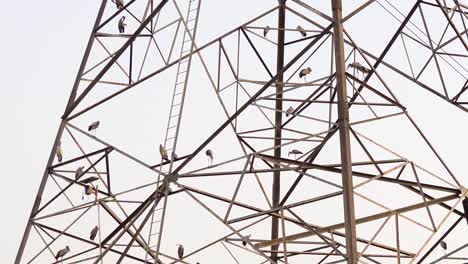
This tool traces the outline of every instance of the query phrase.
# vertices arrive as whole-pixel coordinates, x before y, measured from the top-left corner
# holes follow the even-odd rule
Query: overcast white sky
[[[0,118],[2,124],[0,132],[0,159],[2,188],[0,192],[0,246],[0,262],[7,263],[12,262],[16,252],[53,142],[65,104],[72,86],[100,1],[96,0],[66,1],[53,0],[43,1],[3,1],[0,16],[2,39],[0,43]],[[456,173],[464,177],[467,183],[466,154],[468,143],[466,139],[468,115],[425,92],[417,91],[414,98],[424,98],[426,103],[413,101],[412,113]],[[217,31],[222,32],[253,16],[260,10],[265,10],[263,5],[256,6],[254,1],[242,1],[248,4],[249,9],[239,4],[231,4],[230,8],[242,15],[236,24],[233,18],[219,27]],[[205,1],[221,7],[220,1]],[[213,21],[218,22],[223,19],[213,14]],[[428,111],[437,108],[441,110],[427,115]]]

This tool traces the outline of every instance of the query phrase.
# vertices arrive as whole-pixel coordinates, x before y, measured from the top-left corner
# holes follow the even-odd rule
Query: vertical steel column
[[[18,250],[16,258],[14,263],[19,264],[22,258],[32,226],[32,221],[41,203],[42,197],[43,192],[45,188],[49,174],[49,168],[52,164],[54,160],[57,146],[59,143],[65,127],[66,123],[66,118],[63,118],[59,127],[51,152],[48,161],[47,165],[43,174],[42,178],[27,224]],[[78,87],[80,83],[80,79],[84,71],[95,38],[95,34],[97,30],[100,25],[101,21],[107,1],[108,0],[102,0],[98,14],[94,25],[93,30],[89,38],[87,46],[79,69],[67,104],[65,111],[66,112],[75,100]]]
[[[332,7],[334,23],[334,35],[335,57],[338,101],[338,121],[340,136],[341,164],[342,170],[342,177],[343,193],[345,225],[347,260],[347,264],[354,264],[358,262],[357,250],[354,207],[351,156],[349,126],[349,117],[347,96],[346,79],[344,52],[344,44],[342,20],[342,4],[341,0],[332,0]]]
[[[283,90],[283,74],[281,73],[278,77],[276,84],[275,119],[274,148],[274,156],[281,159],[281,153],[282,121],[282,114],[283,104],[282,100],[283,96],[282,94]],[[285,22],[286,0],[279,0],[278,19],[278,30],[277,53],[277,75],[283,69],[284,65]],[[272,201],[273,208],[278,207],[280,198],[280,189],[281,183],[279,165],[275,163],[274,168],[279,170],[273,172]],[[279,224],[279,219],[276,217],[272,217],[272,223],[271,238],[274,239],[278,238]],[[278,259],[277,254],[278,245],[272,245],[271,248],[272,252],[271,255],[271,259],[276,263]]]

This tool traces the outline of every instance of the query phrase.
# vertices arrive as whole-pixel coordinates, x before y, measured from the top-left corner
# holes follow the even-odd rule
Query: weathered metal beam
[[[285,65],[281,71],[277,74],[253,95],[251,97],[245,104],[238,108],[236,112],[232,114],[230,118],[227,120],[200,145],[193,151],[191,155],[180,164],[173,172],[175,174],[179,173],[180,170],[184,167],[200,152],[222,131],[232,122],[248,107],[267,89],[276,81],[280,74],[284,73],[287,70],[295,63],[312,47],[326,34],[331,30],[332,25],[329,25],[319,36],[312,41],[293,58],[289,63]]]
[[[33,223],[32,220],[38,209],[41,203],[42,197],[47,181],[49,174],[49,168],[53,163],[55,157],[56,149],[59,143],[65,127],[66,123],[65,121],[62,121],[60,125],[50,153],[46,167],[43,174],[31,212],[15,259],[15,264],[19,264],[21,261]],[[95,37],[94,35],[99,25],[103,15],[107,0],[102,0],[95,22],[93,29],[90,35],[86,49],[74,82],[74,84],[68,100],[66,110],[73,101],[74,101],[78,87],[80,82],[80,78],[84,70],[94,42]]]
[[[154,17],[158,14],[168,1],[169,0],[162,0],[161,2],[152,12],[141,24],[133,34],[124,44],[114,55],[110,60],[96,76],[93,80],[83,91],[72,103],[73,104],[68,105],[66,110],[62,118],[64,120],[66,120],[70,114],[86,96],[107,72],[117,61],[120,57],[132,44]]]
[[[286,17],[286,0],[279,0],[278,19],[278,27],[277,50],[277,66],[276,71],[278,75],[276,82],[276,94],[275,109],[275,119],[274,142],[274,157],[281,158],[282,131],[283,101],[281,100],[283,96],[283,82],[284,72],[282,72],[284,65],[285,41],[285,30],[286,25],[285,21]],[[273,173],[272,198],[272,207],[274,208],[278,207],[280,198],[281,188],[281,170],[275,170]],[[271,235],[271,239],[275,239],[278,238],[279,228],[279,217],[272,217]],[[278,245],[271,245],[271,258],[276,264],[278,261]],[[274,164],[274,169],[278,169],[280,168],[279,164]]]
[[[350,143],[349,120],[348,103],[346,81],[346,73],[343,32],[342,15],[342,4],[341,0],[332,0],[332,8],[334,23],[334,40],[335,62],[337,87],[336,85],[338,104],[338,122],[340,142],[341,161],[342,173],[343,198],[344,208],[344,225],[346,237],[346,251],[348,264],[353,264],[358,262],[357,246],[355,222],[354,201],[352,173],[351,148]]]
[[[355,220],[356,225],[365,223],[381,219],[390,216],[394,214],[400,214],[426,207],[426,205],[423,201],[422,203],[415,204],[408,206],[380,213],[357,219]],[[339,229],[345,228],[345,223],[342,223],[333,225],[316,229],[314,233],[310,231],[299,233],[285,237],[287,242],[309,237],[313,236],[318,233],[330,232]],[[457,199],[459,199],[459,193],[450,195],[435,199],[427,202],[427,207],[430,206],[441,203]],[[259,248],[271,246],[273,244],[279,244],[283,242],[282,238],[255,244]]]

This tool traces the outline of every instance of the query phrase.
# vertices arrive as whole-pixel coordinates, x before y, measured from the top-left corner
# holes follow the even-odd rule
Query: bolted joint
[[[172,173],[168,175],[167,175],[164,180],[166,181],[164,182],[168,184],[166,185],[169,185],[169,183],[176,183],[178,181],[179,177],[178,173]]]

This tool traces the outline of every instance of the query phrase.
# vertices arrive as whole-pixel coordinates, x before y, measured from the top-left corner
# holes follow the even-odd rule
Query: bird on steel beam
[[[264,28],[263,32],[263,36],[266,37],[266,36],[270,30],[271,29],[268,25]]]
[[[93,241],[94,241],[97,235],[99,230],[98,226],[96,226],[91,230],[90,235],[90,240]]]
[[[294,157],[295,159],[297,155],[302,155],[303,153],[302,151],[295,149],[291,150],[288,154],[289,155],[287,156],[294,155]]]
[[[310,74],[312,71],[310,67],[308,67],[303,69],[299,72],[299,76],[302,80],[302,78],[305,78],[306,81],[306,76]]]
[[[294,112],[294,108],[290,106],[287,110],[286,113],[286,117],[287,117],[293,113]]]
[[[57,260],[61,258],[63,259],[63,258],[66,254],[70,252],[70,249],[68,245],[66,247],[58,251],[55,257],[56,259]]]
[[[178,246],[178,252],[177,250],[178,256],[179,257],[177,258],[182,259],[184,255],[184,249],[183,245],[179,244],[178,243],[179,248]]]
[[[124,1],[122,0],[112,0],[112,2],[116,4],[117,9],[123,9],[124,5]]]
[[[122,16],[118,23],[119,34],[120,33],[124,33],[125,31],[125,27],[128,25],[124,23],[124,22],[126,18],[125,16]]]
[[[360,63],[356,61],[355,62],[348,64],[347,69],[352,68],[360,72],[364,75],[370,73],[371,69],[368,68]]]
[[[57,160],[60,162],[62,162],[63,156],[61,144],[61,141],[59,141],[57,146],[56,148],[56,152]]]
[[[213,161],[214,157],[214,154],[212,150],[211,149],[207,149],[205,153],[208,159],[208,162],[209,166],[212,166]]]
[[[169,161],[169,160],[166,148],[161,144],[159,146],[159,151],[161,156],[163,160]]]
[[[302,36],[302,37],[306,37],[307,35],[307,33],[304,28],[299,25],[296,29],[299,31]]]

